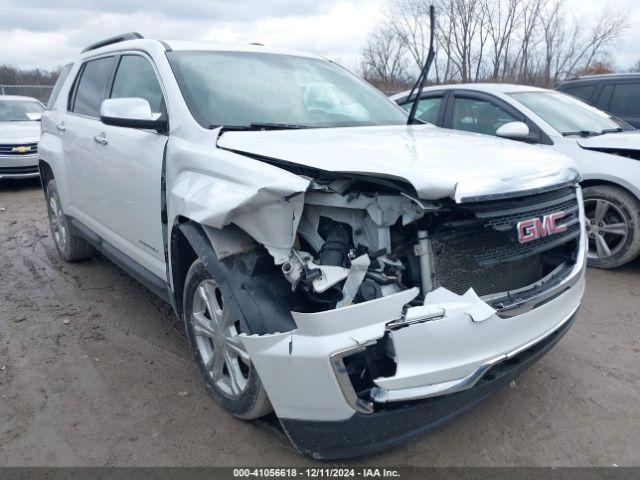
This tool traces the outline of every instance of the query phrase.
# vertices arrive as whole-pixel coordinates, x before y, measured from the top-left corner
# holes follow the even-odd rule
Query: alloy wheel
[[[201,282],[196,290],[193,301],[192,322],[198,353],[206,371],[220,391],[233,398],[240,396],[248,387],[251,364],[250,359],[239,337],[240,330],[238,321],[234,319],[229,309],[224,307],[224,301],[218,283],[210,278]]]
[[[629,234],[629,228],[626,218],[621,210],[616,205],[609,201],[601,198],[585,200],[586,227],[589,243],[589,251],[588,256],[592,259],[604,259],[612,256],[619,252],[624,246]]]
[[[52,191],[49,196],[49,201],[47,207],[51,230],[56,244],[60,251],[64,251],[66,244],[66,220],[62,211],[56,191]]]

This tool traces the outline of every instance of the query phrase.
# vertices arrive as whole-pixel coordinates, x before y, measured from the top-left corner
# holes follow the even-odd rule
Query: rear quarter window
[[[61,70],[57,80],[48,100],[47,105],[47,110],[49,110],[53,107],[57,100],[61,92],[62,87],[68,76],[74,64],[69,64],[64,66]]]

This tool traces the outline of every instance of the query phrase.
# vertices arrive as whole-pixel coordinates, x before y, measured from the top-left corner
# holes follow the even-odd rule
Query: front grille
[[[17,144],[0,144],[0,155],[15,155],[19,156],[22,155],[32,155],[37,153],[37,143],[19,143]]]
[[[34,174],[39,172],[39,169],[37,165],[32,166],[16,167],[0,167],[0,175],[15,175]]]
[[[577,239],[580,234],[579,209],[576,193],[572,187],[538,195],[513,199],[456,206],[455,218],[443,224],[431,237],[435,263],[436,283],[460,295],[472,287],[479,296],[493,294],[526,287],[541,279],[561,263],[574,261],[577,250]],[[518,242],[516,225],[519,221],[538,217],[558,211],[565,211],[565,216],[560,223],[567,225],[566,231],[544,237],[522,244]]]

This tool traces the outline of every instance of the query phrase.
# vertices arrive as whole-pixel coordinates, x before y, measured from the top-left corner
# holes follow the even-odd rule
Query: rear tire
[[[67,218],[63,211],[55,180],[50,180],[46,186],[45,193],[50,229],[56,250],[62,259],[68,262],[74,262],[84,260],[92,257],[95,253],[95,249],[87,242],[84,239],[72,234]]]
[[[228,289],[225,278],[215,278],[198,258],[191,266],[186,276],[183,301],[183,315],[189,344],[193,352],[198,370],[211,394],[218,404],[235,416],[244,419],[256,419],[271,412],[272,408],[265,390],[255,369],[239,337],[243,322],[241,310],[234,304],[235,298]]]
[[[640,202],[632,194],[618,187],[606,185],[588,187],[583,190],[585,209],[587,234],[589,242],[589,251],[588,264],[593,267],[605,269],[611,269],[619,267],[640,255]]]

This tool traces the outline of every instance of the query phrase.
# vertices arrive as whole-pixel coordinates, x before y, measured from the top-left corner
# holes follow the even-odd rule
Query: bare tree
[[[607,60],[608,49],[620,39],[627,27],[627,16],[623,13],[604,9],[595,22],[579,18],[567,7],[566,0],[389,0],[384,12],[385,38],[381,40],[379,32],[373,31],[370,41],[381,47],[387,57],[391,54],[401,56],[415,67],[410,70],[417,71],[423,65],[428,47],[429,30],[428,5],[434,3],[437,11],[435,76],[437,82],[464,82],[484,80],[505,81],[551,86],[564,77],[610,64]],[[365,63],[370,63],[375,50],[369,44]],[[401,45],[401,49],[391,48],[393,44]],[[381,63],[379,58],[374,64]]]
[[[565,0],[558,0],[542,10],[540,18],[542,26],[542,36],[544,48],[544,69],[543,74],[545,82],[544,86],[548,87],[557,82],[560,72],[566,69],[568,64],[575,56],[576,45],[578,41],[579,31],[576,26],[567,24],[567,20],[564,10]]]
[[[506,53],[502,71],[502,76],[503,80],[532,83],[535,76],[536,50],[540,42],[539,35],[541,10],[548,0],[523,0],[521,6],[521,24],[518,32],[519,38],[508,41]],[[509,58],[509,48],[513,43],[517,53],[513,59]]]
[[[571,17],[565,11],[565,0],[554,0],[541,12],[541,21],[543,28],[544,58],[544,69],[543,76],[545,80],[546,86],[550,86],[562,79],[575,74],[580,71],[588,70],[596,60],[601,59],[605,53],[607,47],[611,45],[620,38],[626,28],[627,22],[624,14],[620,12],[603,11],[598,17],[599,21],[586,30],[586,35],[583,26],[585,22]]]
[[[386,23],[391,29],[405,48],[417,69],[421,69],[426,60],[430,35],[429,22],[429,2],[422,0],[391,0],[384,11]]]
[[[385,25],[381,25],[371,32],[362,54],[362,69],[364,77],[371,83],[392,85],[402,83],[406,83],[407,77],[406,64],[407,62],[405,57],[406,51],[404,44],[392,29]]]
[[[573,73],[577,68],[588,69],[596,58],[601,55],[604,49],[619,39],[627,28],[627,18],[625,13],[621,12],[614,12],[603,9],[600,15],[598,15],[599,20],[592,28],[572,64],[569,69],[569,73]]]
[[[43,85],[53,85],[57,79],[59,72],[59,68],[51,71],[40,69],[22,69],[12,65],[4,64],[0,66],[0,84]]]
[[[484,25],[485,21],[485,13],[480,0],[438,0],[437,4],[439,12],[440,23],[439,30],[451,30],[450,43],[447,48],[450,52],[450,58],[457,71],[459,79],[463,82],[468,82],[472,80],[477,80],[484,57],[484,48],[486,43],[487,35]]]
[[[490,40],[491,54],[491,69],[490,78],[496,80],[500,77],[501,71],[506,70],[506,66],[508,62],[509,48],[512,37],[517,29],[521,24],[523,13],[521,6],[524,3],[520,0],[482,0],[482,7],[485,12],[486,21],[485,26]]]

